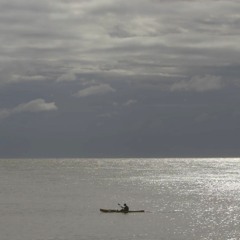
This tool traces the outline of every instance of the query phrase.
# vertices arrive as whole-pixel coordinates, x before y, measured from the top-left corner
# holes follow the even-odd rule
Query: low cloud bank
[[[189,81],[186,80],[174,83],[170,88],[171,91],[190,91],[201,92],[217,90],[221,89],[223,87],[223,83],[221,77],[217,76],[216,76],[207,75],[203,77],[199,76],[192,77]]]
[[[117,91],[108,84],[101,84],[99,85],[91,86],[86,88],[79,91],[75,94],[73,95],[76,97],[87,97],[93,95],[101,95],[112,92],[113,92]]]
[[[5,118],[10,116],[11,115],[24,112],[40,112],[49,111],[53,111],[58,109],[55,103],[56,102],[52,102],[48,103],[43,99],[34,99],[36,100],[28,101],[30,102],[20,104],[14,108],[10,109],[0,109],[0,118]]]

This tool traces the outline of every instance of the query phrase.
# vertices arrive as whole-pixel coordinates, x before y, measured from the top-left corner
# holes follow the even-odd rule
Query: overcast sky
[[[193,157],[217,157],[240,156],[240,0],[45,0],[0,0],[0,157]]]

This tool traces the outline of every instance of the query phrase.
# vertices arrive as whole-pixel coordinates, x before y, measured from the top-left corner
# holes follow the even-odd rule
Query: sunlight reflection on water
[[[185,216],[188,220],[193,233],[200,239],[230,239],[230,236],[239,235],[238,227],[239,219],[239,208],[238,204],[240,197],[239,159],[191,159],[175,160],[167,159],[163,161],[150,160],[146,165],[147,166],[140,176],[135,176],[125,180],[127,183],[132,182],[136,185],[141,183],[145,191],[149,187],[157,194],[161,195],[162,201],[155,200],[151,199],[152,206],[157,209],[166,213],[166,209],[181,209],[181,211],[188,214]]]

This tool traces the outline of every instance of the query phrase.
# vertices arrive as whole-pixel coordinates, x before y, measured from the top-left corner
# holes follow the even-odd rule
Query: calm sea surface
[[[7,240],[132,240],[136,239],[143,240],[228,240],[240,240],[240,159],[0,159],[0,240]],[[100,213],[99,208],[105,208],[118,209],[118,203],[122,204],[126,202],[132,210],[146,209],[145,213],[126,214],[118,213]]]

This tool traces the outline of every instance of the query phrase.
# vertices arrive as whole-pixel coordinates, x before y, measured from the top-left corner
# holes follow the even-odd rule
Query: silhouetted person
[[[123,204],[125,205],[120,207],[122,207],[121,211],[124,212],[128,212],[129,210],[129,208],[126,203]]]

